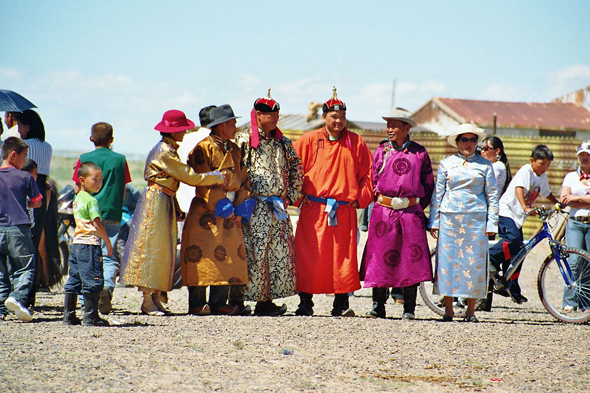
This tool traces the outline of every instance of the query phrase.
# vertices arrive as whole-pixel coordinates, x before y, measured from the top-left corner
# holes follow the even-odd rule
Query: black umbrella
[[[22,112],[28,109],[37,108],[35,105],[17,93],[9,90],[4,90],[0,89],[0,111],[15,112]]]

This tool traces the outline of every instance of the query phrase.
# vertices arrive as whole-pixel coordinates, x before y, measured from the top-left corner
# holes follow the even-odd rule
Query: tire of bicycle
[[[587,323],[590,319],[590,312],[586,312],[576,307],[571,311],[565,312],[563,306],[563,299],[565,284],[564,280],[554,256],[550,254],[542,264],[537,279],[538,292],[542,303],[549,313],[557,319],[564,322],[571,323]],[[564,252],[569,256],[574,255],[579,256],[578,267],[577,271],[580,273],[576,280],[577,288],[574,293],[575,299],[586,299],[586,304],[590,304],[590,271],[590,253],[581,249],[571,248],[564,248]],[[585,285],[580,283],[586,281]]]
[[[443,316],[445,313],[444,300],[442,296],[433,294],[433,283],[429,281],[425,281],[420,283],[419,289],[420,295],[425,305],[436,314]],[[460,318],[465,316],[466,307],[458,307],[454,301],[455,306],[453,307],[454,311],[454,318]],[[436,248],[433,248],[430,252],[431,266],[435,267]],[[486,299],[477,299],[475,307],[476,309]]]

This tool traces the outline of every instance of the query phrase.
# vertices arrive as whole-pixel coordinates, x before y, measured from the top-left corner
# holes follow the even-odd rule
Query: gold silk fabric
[[[208,187],[198,186],[183,228],[181,254],[181,269],[184,286],[229,285],[244,284],[248,282],[246,255],[241,222],[235,221],[233,217],[225,218],[214,216],[217,203],[228,196],[228,192],[234,193],[233,206],[237,206],[249,198],[249,179],[247,171],[242,162],[241,150],[231,141],[223,142],[213,134],[198,144],[189,155],[188,164],[197,172],[207,172],[216,170],[229,174],[229,184],[225,187]]]
[[[150,185],[144,189],[140,197],[130,225],[130,231],[124,255],[121,262],[120,283],[156,290],[167,291],[172,290],[174,268],[177,244],[177,230],[176,221],[178,205],[173,195],[177,190],[181,181],[190,185],[213,185],[222,183],[223,179],[222,175],[212,175],[196,173],[179,159],[177,152],[178,144],[169,137],[165,137],[149,152],[144,171],[144,177]]]

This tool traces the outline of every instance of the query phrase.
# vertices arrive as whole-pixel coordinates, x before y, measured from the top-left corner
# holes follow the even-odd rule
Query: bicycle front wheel
[[[537,281],[539,294],[541,301],[548,312],[560,321],[572,323],[583,323],[590,320],[590,253],[581,249],[569,248],[564,248],[563,251],[567,258],[564,264],[568,263],[572,270],[574,278],[572,285],[568,288],[565,283],[565,281],[558,264],[553,255],[548,256],[543,263],[539,272]]]

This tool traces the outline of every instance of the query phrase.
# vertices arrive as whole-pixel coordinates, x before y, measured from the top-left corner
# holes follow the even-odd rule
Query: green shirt
[[[101,208],[103,221],[112,221],[121,222],[123,203],[124,198],[125,184],[131,181],[125,156],[104,147],[99,147],[93,151],[80,155],[80,163],[91,161],[100,167],[103,173],[103,185],[101,189],[95,196]],[[77,177],[77,169],[74,176]]]
[[[73,244],[83,244],[100,245],[100,238],[94,226],[94,220],[101,217],[101,212],[97,200],[85,191],[80,191],[77,195],[73,203],[73,209],[76,225]]]

